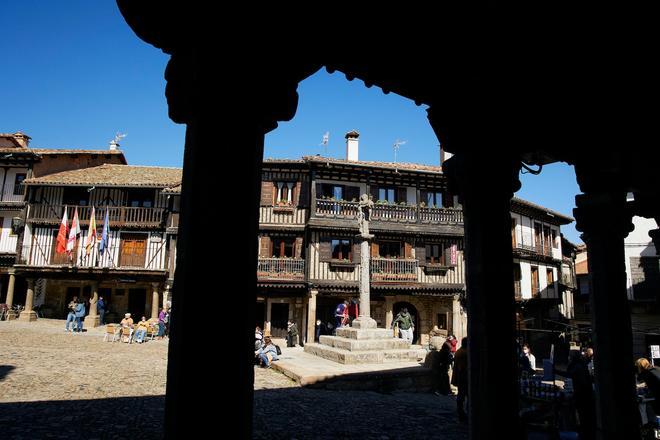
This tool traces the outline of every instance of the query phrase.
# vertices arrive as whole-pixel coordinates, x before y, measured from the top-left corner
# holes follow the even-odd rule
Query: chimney
[[[109,150],[114,151],[118,150],[119,145],[117,141],[114,138],[109,144]]]
[[[359,151],[358,144],[359,132],[353,130],[348,132],[345,136],[346,140],[346,160],[351,161],[358,161],[358,155]]]
[[[16,141],[23,148],[28,148],[29,142],[31,139],[29,136],[19,131],[19,132],[14,133],[13,136]]]

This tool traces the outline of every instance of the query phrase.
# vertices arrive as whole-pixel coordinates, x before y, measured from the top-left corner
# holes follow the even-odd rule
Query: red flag
[[[69,235],[68,240],[66,247],[66,252],[70,255],[74,250],[76,243],[77,239],[77,235],[81,233],[78,218],[77,208],[76,206],[74,213],[72,221],[72,225],[69,231]]]
[[[65,206],[64,214],[62,220],[57,236],[56,243],[56,252],[61,254],[66,252],[67,236],[68,228],[67,207]]]

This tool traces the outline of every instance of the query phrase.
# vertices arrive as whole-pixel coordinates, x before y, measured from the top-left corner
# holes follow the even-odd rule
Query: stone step
[[[393,330],[387,329],[359,329],[347,327],[343,327],[336,330],[336,336],[341,337],[352,339],[389,339],[393,338]]]
[[[305,352],[336,362],[344,364],[381,363],[392,361],[416,361],[423,360],[426,354],[425,350],[416,347],[408,349],[397,349],[366,351],[351,351],[343,349],[315,343],[313,344],[307,343],[304,348]]]
[[[326,335],[320,337],[320,344],[337,348],[353,351],[384,350],[393,349],[409,349],[411,344],[406,340],[397,338],[383,339],[353,339],[335,336],[324,336]]]

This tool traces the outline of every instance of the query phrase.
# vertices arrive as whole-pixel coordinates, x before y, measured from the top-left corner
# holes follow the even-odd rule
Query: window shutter
[[[270,238],[267,236],[263,236],[261,237],[260,238],[260,257],[264,258],[268,258],[272,257],[272,255],[270,251],[271,243]]]
[[[404,242],[404,257],[407,258],[412,258],[412,244],[408,242]]]
[[[426,246],[424,245],[420,245],[415,247],[415,250],[416,258],[418,261],[420,266],[426,265]]]
[[[332,254],[331,243],[330,239],[326,238],[323,238],[319,244],[319,257],[320,261],[324,261],[326,262],[331,260],[332,258]]]
[[[378,258],[380,257],[379,252],[379,244],[376,242],[372,242],[371,245],[371,257],[374,258]]]
[[[293,206],[297,206],[299,205],[299,201],[300,191],[299,182],[294,182],[294,183],[291,189],[292,193],[292,198],[291,196],[292,204]]]
[[[261,190],[261,199],[260,206],[273,206],[273,196],[274,198],[273,189],[274,189],[273,182],[267,181],[262,181]]]
[[[403,202],[407,202],[407,189],[404,187],[398,187],[397,190],[396,202],[399,203]]]
[[[352,262],[356,263],[360,263],[361,259],[361,253],[360,244],[358,243],[354,243],[353,246],[352,258]]]
[[[301,258],[303,245],[303,238],[301,237],[297,237],[295,241],[294,250],[294,257],[297,258]]]

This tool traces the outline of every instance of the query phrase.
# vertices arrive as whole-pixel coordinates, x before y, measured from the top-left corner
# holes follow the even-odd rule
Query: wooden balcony
[[[449,208],[444,208],[422,207],[415,205],[390,204],[376,203],[373,208],[371,220],[376,221],[416,224],[442,224],[463,225],[463,213],[461,209]],[[356,218],[359,204],[355,202],[327,200],[317,200],[314,216],[324,218],[335,218],[352,219]]]
[[[163,225],[165,208],[125,207],[121,206],[119,207],[109,207],[109,219],[111,226],[142,227],[159,227]],[[28,216],[27,221],[32,223],[53,224],[57,224],[61,222],[64,210],[64,205],[30,204],[28,210]],[[78,208],[78,217],[81,225],[86,225],[89,223],[92,206],[79,206],[67,205],[67,213],[69,221],[73,220],[74,208]],[[96,222],[98,226],[102,226],[104,221],[106,207],[96,207]]]
[[[534,245],[528,245],[524,244],[516,243],[513,249],[514,253],[525,254],[525,253],[529,254],[533,254],[540,255],[548,257],[553,257],[552,246]]]
[[[397,282],[413,282],[417,281],[417,274],[418,260],[414,259],[379,258],[378,258],[371,258],[371,280],[374,281]]]
[[[304,259],[290,258],[258,258],[257,276],[259,280],[296,280],[301,281],[305,279],[305,263]]]

